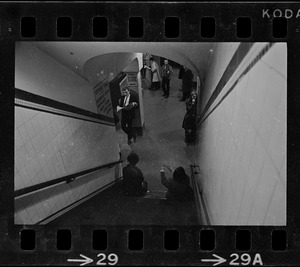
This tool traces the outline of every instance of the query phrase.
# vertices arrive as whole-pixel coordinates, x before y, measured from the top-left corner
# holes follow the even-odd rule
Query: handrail
[[[198,220],[201,224],[210,225],[210,222],[208,214],[204,201],[202,194],[202,191],[203,190],[199,189],[198,184],[195,179],[195,174],[199,174],[195,171],[196,166],[197,167],[199,168],[199,166],[194,164],[190,164],[191,172],[191,181],[192,185],[195,195],[196,209]],[[204,224],[203,222],[204,219]]]
[[[102,169],[109,168],[110,168],[118,164],[124,162],[121,160],[103,165],[89,169],[87,170],[72,174],[59,178],[41,183],[27,187],[14,191],[14,196],[15,198],[27,194],[52,186],[56,184],[64,182],[68,183],[73,182],[76,178]]]

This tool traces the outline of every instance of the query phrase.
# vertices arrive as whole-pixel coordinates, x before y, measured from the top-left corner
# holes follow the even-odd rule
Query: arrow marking
[[[80,256],[85,259],[69,259],[66,261],[71,262],[83,262],[79,265],[81,266],[92,263],[93,261],[94,260],[90,258],[81,254],[80,255]]]
[[[227,261],[226,260],[226,259],[223,258],[215,254],[211,254],[217,259],[201,259],[202,262],[216,262],[212,265],[215,266],[221,264]]]

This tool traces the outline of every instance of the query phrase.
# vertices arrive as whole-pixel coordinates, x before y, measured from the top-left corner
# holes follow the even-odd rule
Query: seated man
[[[129,163],[126,167],[123,168],[122,193],[126,195],[133,196],[140,196],[144,195],[147,191],[147,183],[144,179],[143,174],[139,168],[135,166],[138,162],[139,158],[137,154],[133,152],[132,152],[128,155],[127,159]]]
[[[160,172],[161,176],[161,182],[164,186],[168,188],[168,190],[166,196],[167,200],[173,200],[186,201],[193,200],[193,191],[191,187],[189,185],[189,177],[187,176],[183,167],[179,167],[177,168],[173,171],[169,168],[167,166],[163,165]],[[166,166],[169,171],[173,172],[173,179],[167,179],[165,173],[165,168]]]

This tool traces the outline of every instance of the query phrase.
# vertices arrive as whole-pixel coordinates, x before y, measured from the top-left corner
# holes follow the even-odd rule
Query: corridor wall
[[[23,106],[15,106],[15,172],[14,183],[17,190],[109,163],[119,160],[119,149],[114,125],[104,124],[98,122],[56,114],[52,114],[46,110],[44,111],[31,109]],[[97,112],[91,84],[75,73],[38,49],[27,44],[23,46],[20,43],[16,49],[15,88],[57,101],[91,112]],[[111,183],[115,181],[115,168],[102,170],[83,176],[68,184],[64,183],[22,196],[15,199],[15,224],[34,224],[50,218],[54,218],[72,206],[89,197]]]
[[[286,127],[287,79],[287,49],[286,44],[282,43],[269,44],[265,43],[243,44],[237,43],[219,43],[214,48],[214,53],[205,79],[202,106],[201,123],[199,134],[199,163],[201,170],[201,176],[197,181],[202,189],[204,202],[212,225],[286,225],[286,182]]]

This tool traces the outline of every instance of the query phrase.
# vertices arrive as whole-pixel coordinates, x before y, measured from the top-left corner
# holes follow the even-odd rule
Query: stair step
[[[144,197],[146,199],[166,199],[166,192],[168,191],[164,190],[152,190],[148,192],[147,193]]]

